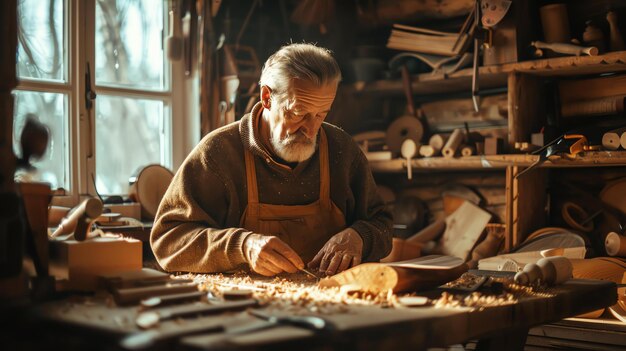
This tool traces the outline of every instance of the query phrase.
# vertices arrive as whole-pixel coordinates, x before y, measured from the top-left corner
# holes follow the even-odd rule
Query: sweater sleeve
[[[379,261],[390,253],[392,242],[392,228],[393,222],[391,213],[386,207],[377,191],[377,188],[367,160],[364,155],[359,149],[351,168],[351,185],[352,191],[355,197],[354,221],[351,226],[355,230],[360,234],[363,240],[363,262]]]
[[[174,177],[160,204],[150,238],[151,247],[159,264],[167,271],[180,271],[200,273],[223,272],[234,270],[246,262],[243,252],[243,242],[251,232],[241,228],[225,228],[224,223],[233,204],[232,193],[228,191],[227,182],[197,149],[193,156],[186,160]]]

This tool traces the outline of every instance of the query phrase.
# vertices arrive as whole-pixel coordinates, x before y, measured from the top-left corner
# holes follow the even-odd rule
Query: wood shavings
[[[552,296],[544,287],[538,286],[525,286],[517,284],[510,278],[497,278],[493,277],[491,281],[501,284],[502,291],[498,293],[489,293],[478,291],[473,292],[469,294],[455,294],[447,292],[443,292],[440,298],[434,301],[434,306],[439,308],[448,307],[476,307],[480,308],[513,304],[526,297],[548,297]],[[458,279],[445,285],[447,288],[471,288],[480,281],[482,277],[471,273],[465,273]]]
[[[182,279],[192,279],[204,291],[210,292],[215,297],[222,298],[225,292],[239,289],[251,291],[254,298],[258,300],[260,304],[277,308],[292,314],[327,314],[346,313],[350,311],[350,306],[374,306],[384,308],[407,307],[399,302],[399,298],[412,295],[396,295],[391,290],[378,294],[356,290],[350,287],[323,287],[317,286],[317,281],[304,273],[299,273],[288,275],[283,275],[271,278],[242,272],[237,274],[228,275],[222,274],[188,274],[176,277]],[[552,296],[545,288],[540,286],[524,286],[516,284],[510,278],[490,278],[492,284],[497,284],[502,288],[495,292],[476,291],[463,294],[443,292],[439,298],[429,299],[426,305],[441,308],[472,307],[482,309],[487,307],[513,304],[526,297],[541,297]],[[469,289],[481,281],[482,277],[471,273],[465,273],[460,278],[445,285],[450,288],[460,287]]]
[[[217,297],[223,297],[224,292],[238,289],[251,291],[254,298],[264,305],[270,305],[295,314],[313,313],[318,314],[348,313],[350,305],[392,307],[398,297],[390,291],[385,293],[376,294],[337,287],[317,287],[317,280],[303,273],[299,273],[271,278],[240,273],[232,275],[216,274],[190,274],[178,277],[192,279],[198,284],[202,290],[209,291]]]

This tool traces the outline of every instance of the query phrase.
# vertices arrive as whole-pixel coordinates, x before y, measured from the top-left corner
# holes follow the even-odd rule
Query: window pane
[[[162,45],[163,16],[165,1],[145,0],[98,0],[96,8],[95,46],[96,50],[96,85],[121,86],[140,89],[165,90],[164,77],[164,56]]]
[[[97,97],[96,110],[96,178],[97,190],[102,194],[127,194],[129,189],[128,182],[131,175],[141,167],[151,164],[161,164],[169,167],[170,143],[163,133],[166,129],[165,122],[166,107],[163,101],[127,98],[103,95]]]
[[[24,78],[59,81],[66,81],[66,64],[65,60],[67,56],[64,32],[64,0],[19,0],[18,15],[19,26],[17,68],[19,78]]]
[[[67,101],[68,97],[64,94],[35,92],[15,90],[15,111],[13,143],[15,154],[21,157],[22,153],[20,142],[21,133],[26,121],[27,114],[34,114],[40,122],[48,126],[50,133],[46,152],[42,158],[38,160],[31,159],[31,164],[38,170],[33,180],[49,182],[53,188],[62,187],[69,190],[69,173],[68,116]]]

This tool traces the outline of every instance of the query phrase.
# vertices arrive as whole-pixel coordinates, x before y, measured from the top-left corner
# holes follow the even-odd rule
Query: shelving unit
[[[597,74],[626,71],[626,51],[619,51],[597,56],[564,57],[543,59],[506,64],[480,67],[479,72],[479,83],[481,88],[486,89],[506,86],[508,78],[511,73],[523,73],[540,76],[561,76]],[[414,94],[423,95],[453,92],[471,89],[472,73],[472,68],[465,68],[449,75],[426,73],[412,76],[412,89]],[[374,94],[378,96],[398,95],[402,93],[402,82],[398,80],[381,80],[370,82],[357,82],[347,87],[354,93],[361,94]]]
[[[506,214],[504,220],[506,227],[506,249],[510,248],[520,243],[533,231],[547,225],[544,205],[549,200],[546,193],[548,170],[554,168],[599,167],[626,166],[626,151],[597,151],[582,153],[573,159],[554,156],[535,171],[527,173],[524,177],[516,178],[515,175],[538,160],[538,155],[522,154],[508,154],[461,157],[450,159],[439,157],[415,159],[411,161],[413,171],[418,177],[430,172],[475,171],[481,172],[492,171],[505,173]],[[531,133],[547,124],[546,115],[547,109],[545,79],[572,78],[593,75],[626,72],[626,50],[597,56],[563,57],[542,59],[515,63],[481,67],[479,73],[479,84],[482,89],[508,87],[508,149],[513,150],[514,143],[528,141]],[[427,95],[471,91],[472,69],[464,69],[446,76],[428,73],[412,76],[412,88],[415,95]],[[399,79],[354,84],[347,87],[354,94],[373,95],[383,97],[403,94],[402,83]],[[373,161],[369,164],[376,174],[406,173],[406,161],[400,158],[387,161]]]

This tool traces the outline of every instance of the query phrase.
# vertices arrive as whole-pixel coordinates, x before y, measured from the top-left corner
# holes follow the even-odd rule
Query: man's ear
[[[272,89],[267,86],[263,85],[260,90],[260,97],[262,105],[264,108],[269,110],[271,106],[271,90]]]

